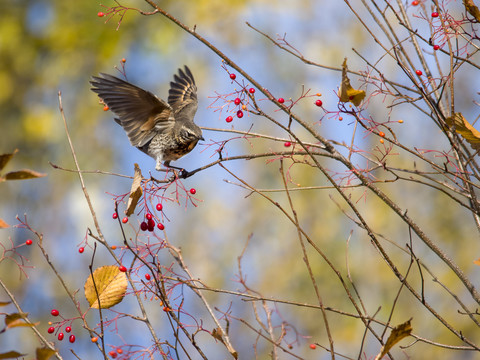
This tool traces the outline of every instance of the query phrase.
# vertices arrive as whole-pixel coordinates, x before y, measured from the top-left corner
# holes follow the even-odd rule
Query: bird
[[[185,65],[183,69],[179,68],[170,85],[169,93],[167,102],[159,98],[152,93],[126,81],[109,74],[101,73],[97,76],[93,76],[90,82],[92,86],[91,90],[96,93],[106,106],[117,116],[113,119],[125,130],[131,144],[135,147],[156,160],[156,170],[160,172],[162,161],[166,167],[177,168],[170,166],[170,162],[178,159],[191,152],[200,140],[204,141],[201,128],[194,123],[194,117],[198,106],[197,89],[193,75],[189,68]]]

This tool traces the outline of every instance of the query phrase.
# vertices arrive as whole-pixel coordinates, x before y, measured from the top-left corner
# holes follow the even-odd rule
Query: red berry
[[[112,350],[112,351],[109,352],[109,354],[111,357],[111,358],[115,359],[117,357],[117,353],[116,352]]]
[[[54,332],[55,330],[55,328],[53,327],[49,327],[47,330],[48,333],[50,334]]]
[[[84,247],[80,247],[78,250],[79,253],[83,253],[84,251]]]
[[[416,70],[416,74],[419,76],[421,76],[423,74],[421,70]]]
[[[142,222],[140,226],[140,227],[142,231],[146,231],[148,228],[148,226],[146,222]]]
[[[314,344],[310,344],[310,348],[313,350],[316,349],[316,345]]]
[[[252,95],[253,94],[255,93],[255,89],[254,88],[250,88],[249,91]]]
[[[74,336],[73,334],[69,336],[69,341],[70,343],[74,343],[75,341],[75,334]]]
[[[124,59],[123,57],[121,60],[122,63],[125,63],[126,61],[125,57]]]
[[[128,217],[124,217],[122,220],[122,224],[123,222],[124,224],[128,222]]]
[[[70,333],[72,329],[70,328],[72,327],[68,326],[65,328],[65,332]]]
[[[236,97],[238,98],[235,98],[234,103],[235,105],[239,105],[241,102],[240,98]]]
[[[235,80],[236,79],[236,75],[232,73],[230,75],[230,79]]]
[[[116,350],[118,354],[123,354],[123,350],[121,348],[117,348],[117,350]]]
[[[194,195],[195,193],[196,195],[196,189],[195,188],[191,188],[189,191],[190,193]]]
[[[412,5],[415,6],[419,5],[419,1],[415,0],[413,2],[412,0]]]
[[[233,118],[232,116],[228,116],[226,119],[226,122],[230,122],[234,119]]]
[[[61,341],[63,340],[64,336],[64,335],[61,331],[58,335],[58,340]]]
[[[278,98],[278,100],[277,101],[282,104],[285,102],[284,98]]]
[[[438,45],[434,45],[433,48],[435,50],[439,50],[440,48],[440,46]]]
[[[286,147],[290,147],[291,146],[291,142],[285,142],[284,145]]]
[[[323,104],[324,103],[320,100],[316,100],[315,103],[316,106],[321,107]]]
[[[59,315],[59,311],[56,309],[52,309],[51,311],[51,315],[53,316],[57,316]]]
[[[33,241],[31,239],[27,239],[25,243],[27,244],[25,245],[29,245],[27,246],[32,245]]]
[[[102,12],[98,12],[97,15],[99,17],[103,17],[105,14]]]
[[[127,268],[125,266],[121,265],[120,267],[119,265],[119,270],[122,272],[126,272],[127,270]]]
[[[151,220],[153,217],[151,213],[147,213],[146,215],[146,219],[149,220]]]
[[[109,110],[109,106],[107,105],[105,105],[103,109],[103,111],[108,111]]]
[[[152,232],[153,230],[154,232],[155,225],[155,221],[153,219],[149,219],[151,220],[148,220],[148,231]]]
[[[380,138],[381,137],[385,137],[385,133],[381,131],[379,133]]]
[[[113,219],[117,219],[118,217],[118,215],[115,211],[112,216]]]
[[[151,278],[150,274],[145,274],[145,278],[146,280],[150,280]]]
[[[162,211],[163,207],[162,204],[158,203],[156,206],[157,211]]]
[[[434,12],[430,15],[434,18],[435,18],[439,16],[439,13],[438,12]]]
[[[164,230],[164,225],[162,223],[158,223],[157,226],[159,230]]]
[[[242,110],[238,110],[237,112],[237,116],[238,118],[242,118],[243,116],[243,111]]]

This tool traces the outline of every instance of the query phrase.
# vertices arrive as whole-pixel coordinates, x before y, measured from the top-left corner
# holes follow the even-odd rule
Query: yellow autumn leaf
[[[22,354],[16,351],[11,351],[4,353],[0,353],[0,359],[17,359],[21,357],[26,356],[26,354]]]
[[[42,347],[44,348],[37,348],[36,351],[36,359],[39,360],[47,360],[51,358],[56,352],[56,351],[46,347]]]
[[[447,124],[451,127],[455,125],[455,131],[461,135],[471,146],[475,150],[480,150],[480,132],[473,127],[463,116],[461,113],[454,113],[453,116],[446,119]]]
[[[134,212],[139,199],[141,198],[143,191],[141,187],[141,182],[143,178],[138,164],[136,162],[134,165],[135,172],[134,177],[132,184],[127,206],[126,215],[129,216]]]
[[[91,274],[84,285],[85,295],[86,298],[92,308],[99,308],[99,302],[102,309],[109,308],[121,302],[125,295],[128,284],[126,274],[120,271],[118,266],[111,265],[109,266],[103,266],[96,269],[93,273],[93,279]]]
[[[4,221],[4,220],[0,218],[0,228],[6,228],[10,227],[10,225]]]
[[[27,319],[28,313],[13,313],[11,314],[7,314],[4,321],[7,328],[20,327],[31,327],[35,324],[27,323],[23,320]]]
[[[342,67],[342,80],[338,94],[339,98],[341,102],[350,102],[357,106],[361,103],[361,101],[365,98],[366,94],[364,90],[355,89],[351,86],[350,81],[347,75],[348,70],[347,63],[347,58],[345,58]]]
[[[404,323],[403,323],[392,329],[391,333],[386,342],[382,348],[380,352],[376,357],[375,360],[379,360],[389,352],[395,344],[396,344],[405,337],[409,336],[412,331],[411,319]]]
[[[476,260],[474,262],[475,265],[480,266],[480,258]]]

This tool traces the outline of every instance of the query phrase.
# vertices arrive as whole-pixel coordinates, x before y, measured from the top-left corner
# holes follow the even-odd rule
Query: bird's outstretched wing
[[[198,103],[197,96],[197,88],[192,74],[190,70],[186,65],[183,70],[178,68],[178,75],[174,74],[174,81],[171,82],[169,91],[168,102],[174,111],[174,116],[176,121],[192,121],[197,110]]]
[[[132,145],[138,147],[142,147],[147,143],[159,132],[168,131],[173,128],[175,121],[171,106],[151,93],[116,77],[108,74],[101,73],[100,76],[94,76],[91,82],[92,89],[117,116],[116,120],[125,130]]]

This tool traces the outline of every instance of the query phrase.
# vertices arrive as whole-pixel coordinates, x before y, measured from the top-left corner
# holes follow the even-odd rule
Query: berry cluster
[[[60,331],[57,335],[57,339],[60,341],[64,340],[65,335],[64,333]],[[51,315],[55,317],[59,316],[60,314],[58,310],[56,309],[52,309],[51,311]],[[48,334],[52,334],[56,331],[55,327],[51,326],[47,329]],[[76,339],[75,335],[71,334],[69,337],[69,341],[70,343],[74,343]],[[69,326],[66,326],[64,330],[66,333],[70,333],[73,329]],[[60,329],[60,326],[57,328]],[[48,323],[51,324],[51,322]]]

